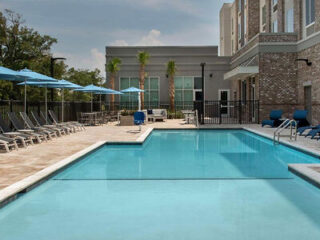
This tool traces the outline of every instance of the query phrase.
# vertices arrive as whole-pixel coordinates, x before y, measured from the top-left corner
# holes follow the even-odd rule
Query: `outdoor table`
[[[191,123],[190,122],[190,118],[192,115],[193,117],[195,113],[193,112],[195,111],[182,111],[182,112],[185,116],[186,125],[187,124]]]
[[[85,123],[91,125],[96,125],[97,123],[97,119],[98,113],[96,112],[84,112],[86,113],[82,113],[82,117],[87,120],[86,121]]]

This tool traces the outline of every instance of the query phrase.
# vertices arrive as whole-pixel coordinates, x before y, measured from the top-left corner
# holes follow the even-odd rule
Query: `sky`
[[[223,2],[231,2],[231,0],[0,0],[0,10],[9,9],[21,14],[29,27],[33,28],[42,34],[46,34],[58,39],[58,43],[53,46],[53,56],[67,58],[66,63],[71,67],[91,70],[98,67],[104,76],[105,52],[105,46],[139,46],[168,45],[172,46],[181,45],[219,45],[219,12]]]

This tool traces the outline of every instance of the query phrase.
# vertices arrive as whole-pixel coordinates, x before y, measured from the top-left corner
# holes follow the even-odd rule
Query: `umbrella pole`
[[[26,114],[26,99],[27,101],[26,95],[27,91],[26,78],[24,82],[25,83],[24,92],[24,111]]]
[[[141,94],[139,91],[138,96],[138,110],[141,111],[141,99],[140,98]]]
[[[91,112],[93,112],[93,94],[91,92]]]
[[[45,110],[46,124],[48,124],[48,120],[46,119],[48,119],[48,115],[47,102],[47,86],[45,89]]]
[[[101,93],[100,95],[100,113],[102,110],[102,106],[101,97]]]
[[[61,89],[62,103],[61,110],[62,108],[61,121],[62,122],[64,122],[64,89]]]

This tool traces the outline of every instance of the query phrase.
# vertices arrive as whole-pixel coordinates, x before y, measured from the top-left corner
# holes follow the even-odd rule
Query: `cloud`
[[[147,35],[142,37],[141,40],[135,45],[144,46],[161,46],[165,44],[159,39],[161,35],[161,32],[158,30],[152,29]]]
[[[82,53],[78,54],[74,54],[66,52],[54,52],[53,56],[61,56],[66,57],[66,65],[67,63],[69,67],[76,67],[76,68],[93,70],[97,68],[101,71],[101,75],[104,76],[105,74],[105,57],[104,53],[100,51],[96,48],[92,48],[87,55],[87,56],[82,55]]]

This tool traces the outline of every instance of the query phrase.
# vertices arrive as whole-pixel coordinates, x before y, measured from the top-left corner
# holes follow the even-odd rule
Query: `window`
[[[273,33],[277,33],[278,31],[278,22],[276,19],[274,22],[273,20],[272,27],[272,31]]]
[[[193,105],[193,93],[194,81],[193,77],[175,77],[174,81],[175,85],[175,104],[177,109],[184,109],[185,107],[189,105]]]
[[[248,5],[247,4],[247,0],[244,0],[244,6]]]
[[[144,94],[145,106],[146,108],[153,107],[158,107],[159,103],[159,78],[155,77],[151,77],[149,78],[145,78],[145,87],[144,85],[145,90]],[[138,107],[138,93],[129,93],[125,94],[122,94],[120,97],[121,108],[128,109],[134,109]],[[121,78],[120,79],[120,90],[122,90],[130,87],[134,87],[139,88],[139,78],[132,77],[128,77],[124,78],[125,77]]]
[[[306,20],[306,26],[307,26],[315,22],[315,0],[305,0],[305,8],[306,14],[305,12]]]
[[[289,9],[288,9],[286,13],[286,32],[294,32],[294,12],[293,8]]]
[[[145,79],[145,83],[144,90],[145,90],[144,97],[144,102],[145,108],[155,108],[159,107],[159,78],[157,77],[150,77]]]
[[[262,8],[262,25],[265,25],[266,23],[266,8],[265,4]]]
[[[238,39],[241,40],[241,25],[239,22],[238,27]]]
[[[238,12],[241,12],[242,8],[242,0],[238,0]]]
[[[244,14],[244,33],[246,36],[247,32],[247,17],[245,12]]]
[[[274,7],[278,2],[278,0],[273,0],[272,2]]]

